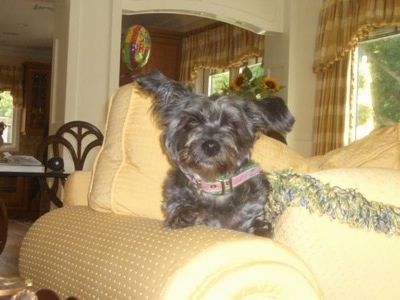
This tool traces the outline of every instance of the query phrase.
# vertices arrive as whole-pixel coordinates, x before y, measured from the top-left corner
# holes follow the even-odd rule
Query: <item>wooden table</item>
[[[63,205],[62,201],[57,197],[57,191],[48,186],[47,179],[52,178],[60,181],[63,186],[66,179],[70,174],[68,173],[57,171],[33,172],[10,172],[0,171],[0,176],[21,177],[28,177],[35,178],[39,181],[40,187],[40,194],[39,213],[39,217],[50,210],[50,203],[52,202],[58,207],[62,207]]]
[[[69,173],[52,171],[40,172],[8,172],[0,171],[0,176],[21,177],[26,177],[37,178],[39,182],[40,186],[39,211],[39,216],[41,216],[50,210],[50,205],[52,201],[57,207],[62,207],[63,205],[62,201],[57,197],[57,193],[58,185],[53,190],[47,183],[47,179],[52,178],[60,181],[63,186],[66,179],[70,174]],[[0,198],[0,253],[3,251],[7,238],[8,225],[7,210],[2,200]]]

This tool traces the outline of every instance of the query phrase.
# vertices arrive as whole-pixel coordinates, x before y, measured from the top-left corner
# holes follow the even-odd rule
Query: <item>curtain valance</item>
[[[391,25],[400,25],[400,0],[324,0],[319,19],[319,24],[317,34],[315,54],[313,69],[315,73],[325,72],[331,69],[332,65],[337,61],[344,57],[347,53],[355,48],[358,42],[368,36],[368,33],[372,30],[379,27]]]
[[[198,70],[203,69],[227,69],[240,66],[247,62],[248,58],[263,56],[264,52],[264,36],[256,34],[235,26],[218,22],[217,23],[207,26],[199,30],[193,31],[186,34],[183,40],[183,44],[181,72],[181,81],[191,84],[196,80]]]
[[[22,86],[23,82],[23,68],[20,66],[14,66],[0,65],[0,91],[10,91],[13,98],[13,103],[15,107],[22,107],[23,103],[23,90]]]

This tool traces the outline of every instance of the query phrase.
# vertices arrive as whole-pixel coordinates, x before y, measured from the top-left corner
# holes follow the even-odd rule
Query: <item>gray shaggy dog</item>
[[[170,228],[181,228],[197,224],[227,228],[267,237],[273,236],[273,226],[265,219],[264,207],[268,200],[269,184],[259,165],[251,161],[250,150],[260,133],[269,131],[288,132],[295,121],[281,97],[271,97],[260,100],[248,100],[230,96],[209,97],[193,93],[190,88],[168,78],[157,70],[144,75],[136,75],[135,80],[141,88],[154,95],[153,114],[163,130],[162,137],[164,148],[173,166],[165,180],[162,210],[165,215],[165,225]]]

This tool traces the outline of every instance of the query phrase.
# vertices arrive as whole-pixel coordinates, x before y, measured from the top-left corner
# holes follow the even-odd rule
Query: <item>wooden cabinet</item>
[[[147,73],[155,69],[157,69],[170,78],[178,81],[180,76],[180,67],[182,55],[182,34],[170,31],[151,29],[147,29],[150,35],[152,45],[149,59],[146,65],[138,70],[139,73]],[[122,55],[121,53],[120,70],[120,86],[132,82],[132,75],[135,73],[129,69],[122,60]]]
[[[37,135],[44,136],[47,132],[49,116],[50,100],[51,74],[51,65],[49,64],[32,62],[27,62],[23,64],[24,68],[24,78],[23,89],[24,101],[21,128],[22,134],[31,135]]]
[[[38,217],[39,211],[39,206],[37,202],[35,197],[38,192],[39,187],[38,184],[33,184],[33,178],[25,177],[16,177],[0,176],[0,197],[7,208],[8,216],[10,218],[23,218],[34,219]]]

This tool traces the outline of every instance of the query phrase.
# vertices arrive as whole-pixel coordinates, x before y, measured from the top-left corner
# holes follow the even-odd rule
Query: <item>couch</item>
[[[150,114],[151,98],[133,83],[120,88],[110,99],[104,142],[98,154],[92,171],[78,171],[69,176],[65,186],[64,207],[53,210],[36,221],[28,232],[21,247],[19,265],[21,277],[32,279],[34,289],[50,288],[63,298],[74,296],[80,299],[396,299],[400,293],[400,272],[398,224],[385,231],[353,222],[299,205],[288,206],[276,218],[274,239],[268,239],[230,230],[199,226],[175,230],[164,228],[160,208],[162,182],[169,167],[168,161],[162,151],[159,139],[160,131],[154,124]],[[346,194],[358,193],[370,209],[399,213],[400,153],[399,124],[372,134],[366,139],[320,157],[304,158],[285,144],[262,135],[257,142],[251,155],[273,179],[282,171],[307,176],[324,187],[337,187]]]

